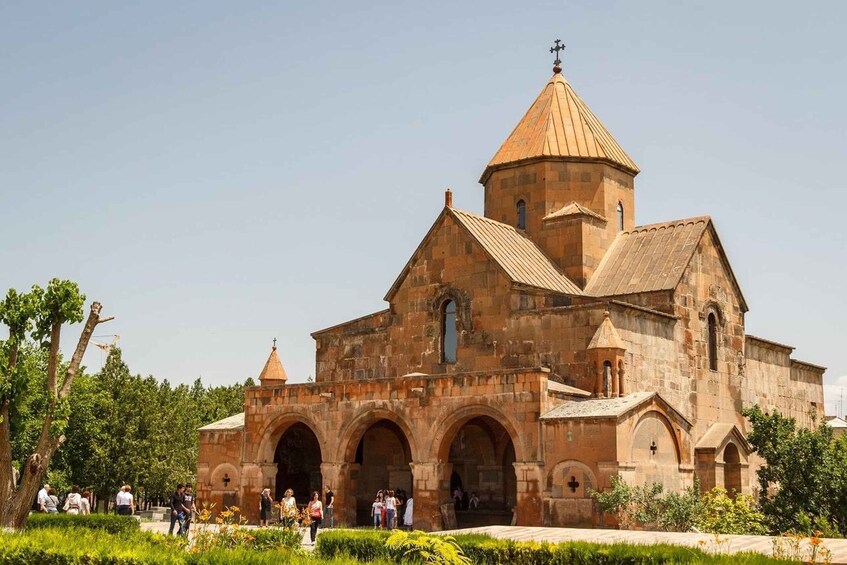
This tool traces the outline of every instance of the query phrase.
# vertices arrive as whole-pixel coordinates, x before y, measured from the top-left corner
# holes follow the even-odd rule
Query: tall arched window
[[[709,370],[718,371],[718,349],[717,320],[714,313],[710,313],[708,317],[708,346]]]
[[[522,230],[526,228],[526,206],[524,200],[519,200],[516,205],[517,209],[517,228]]]
[[[442,306],[442,326],[441,341],[442,363],[455,363],[457,358],[457,333],[456,316],[457,312],[456,303],[451,300],[446,300]]]
[[[619,232],[624,230],[624,211],[622,203],[618,202],[616,211],[617,213],[617,223]]]

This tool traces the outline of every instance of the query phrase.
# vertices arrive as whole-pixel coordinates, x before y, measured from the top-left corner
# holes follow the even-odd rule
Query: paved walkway
[[[557,543],[571,541],[579,541],[601,543],[622,543],[648,545],[661,543],[693,547],[709,552],[723,553],[756,552],[771,556],[774,552],[774,538],[769,536],[731,535],[716,536],[712,534],[657,532],[597,529],[555,528],[508,526],[489,526],[442,532],[446,534],[481,533],[490,535],[496,538],[513,540]],[[832,564],[847,564],[847,539],[824,539],[822,545],[832,552]],[[809,543],[803,542],[804,557],[808,559]]]

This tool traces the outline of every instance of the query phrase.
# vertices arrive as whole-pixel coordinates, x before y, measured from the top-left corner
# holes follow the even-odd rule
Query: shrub
[[[728,555],[713,555],[693,548],[669,545],[598,544],[581,542],[572,542],[556,544],[502,540],[479,534],[459,534],[453,539],[471,563],[485,565],[564,565],[568,564],[585,565],[637,565],[684,564],[688,563],[725,565],[736,564],[758,565],[780,563],[760,554],[751,553]],[[391,555],[391,549],[385,545],[390,533],[381,531],[367,531],[335,530],[322,533],[317,542],[317,554],[323,558],[337,558],[348,555],[363,562],[382,559],[398,563],[410,562],[401,555]]]
[[[386,542],[386,546],[399,562],[423,563],[439,565],[465,565],[470,563],[469,559],[465,557],[462,550],[456,543],[453,537],[449,536],[429,535],[421,531],[417,531],[410,533],[396,529]]]
[[[114,534],[140,531],[140,522],[132,517],[107,514],[92,514],[86,515],[33,513],[29,516],[26,527],[29,530],[51,528],[78,528],[103,531]]]
[[[390,536],[389,532],[377,530],[337,530],[323,531],[316,541],[316,552],[320,557],[330,559],[344,555],[348,555],[363,561],[370,561],[380,559],[390,559],[391,555],[385,544]]]
[[[703,507],[697,519],[697,526],[704,532],[719,534],[737,534],[762,535],[767,533],[764,514],[758,511],[755,500],[750,495],[737,494],[733,500],[724,488],[715,488],[705,494],[703,498]]]
[[[664,493],[663,485],[656,483],[651,485],[631,486],[618,476],[613,476],[612,481],[612,489],[606,492],[590,491],[591,495],[595,500],[602,511],[615,515],[622,529],[630,529],[636,527],[666,531],[689,531],[694,526],[703,507],[700,495],[699,481],[682,493]]]

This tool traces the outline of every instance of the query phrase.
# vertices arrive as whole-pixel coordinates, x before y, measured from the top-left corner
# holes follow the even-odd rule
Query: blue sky
[[[750,305],[748,333],[796,346],[795,357],[828,366],[827,385],[847,388],[845,274],[847,83],[847,4],[763,2],[495,2],[142,2],[0,3],[0,287],[24,288],[56,276],[73,279],[117,319],[99,333],[117,333],[131,370],[176,382],[228,383],[258,375],[275,336],[292,382],[314,375],[314,345],[309,332],[383,308],[382,297],[440,210],[445,187],[453,187],[457,207],[482,212],[481,171],[551,75],[548,47],[556,37],[565,41],[564,71],[572,85],[642,168],[636,186],[638,224],[706,214],[712,215]],[[86,362],[97,369],[102,355],[93,349]]]

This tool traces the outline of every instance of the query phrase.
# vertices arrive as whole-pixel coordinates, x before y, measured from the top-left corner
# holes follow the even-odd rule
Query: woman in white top
[[[297,509],[296,500],[293,494],[293,489],[287,489],[284,493],[284,497],[281,502],[280,507],[280,521],[284,527],[290,527],[297,521]]]
[[[79,492],[79,486],[74,485],[71,492],[66,499],[63,508],[67,514],[80,514],[82,507],[82,498]]]
[[[313,491],[312,496],[307,509],[309,518],[311,522],[310,527],[310,535],[311,543],[314,545],[318,527],[320,526],[323,518],[323,508],[318,491]]]
[[[91,507],[90,499],[91,495],[90,491],[84,491],[81,496],[80,513],[82,515],[89,515]]]
[[[116,497],[117,514],[122,515],[134,515],[134,503],[130,485],[124,485],[118,493]]]
[[[396,501],[393,490],[389,490],[385,498],[384,502],[386,510],[386,522],[385,527],[388,529],[394,529],[395,525]]]

